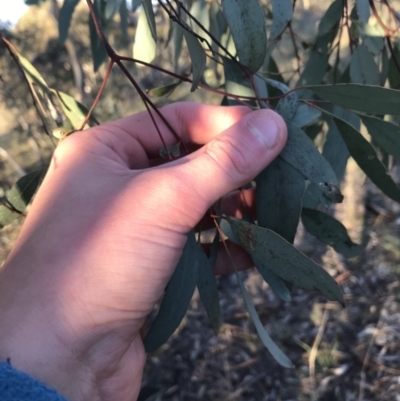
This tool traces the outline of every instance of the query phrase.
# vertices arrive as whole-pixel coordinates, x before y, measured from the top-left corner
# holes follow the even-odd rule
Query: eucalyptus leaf
[[[59,42],[63,45],[67,37],[72,17],[72,16],[76,7],[80,0],[64,0],[64,1],[59,13],[58,23],[59,33]]]
[[[400,115],[400,91],[392,89],[385,88],[378,86],[371,86],[356,84],[339,84],[335,85],[311,85],[306,87],[322,98],[340,106],[357,111],[381,115],[389,114],[394,115]]]
[[[390,87],[394,89],[400,89],[400,50],[397,45],[395,46],[394,47],[392,57],[390,58],[388,76]]]
[[[136,27],[135,41],[133,47],[133,57],[142,61],[149,63],[153,61],[156,55],[157,45],[157,36],[155,22],[155,18],[152,4],[152,0],[143,0],[142,7],[140,11],[137,28]]]
[[[197,285],[199,292],[199,294],[204,306],[208,317],[216,334],[218,332],[221,322],[220,312],[219,295],[217,281],[214,272],[214,267],[217,257],[219,245],[219,237],[217,234],[211,246],[210,254],[210,258],[207,258],[203,251],[200,251],[200,258]]]
[[[369,0],[356,0],[356,2],[357,12],[359,17],[362,22],[367,23],[370,17],[370,7]]]
[[[317,289],[330,300],[335,300],[344,305],[343,297],[336,282],[322,267],[318,265],[299,251],[288,242],[277,234],[270,230],[239,220],[235,218],[229,217],[228,220],[232,227],[233,232],[239,240],[244,249],[248,252],[256,265],[262,265],[271,270],[277,275],[283,279],[307,290]]]
[[[118,11],[119,10],[122,3],[123,2],[127,3],[126,2],[126,0],[107,0],[105,8],[105,17],[107,20],[111,20]]]
[[[124,42],[128,44],[129,39],[128,34],[128,12],[127,7],[126,0],[122,0],[119,10],[120,20],[120,25],[123,38]]]
[[[366,128],[367,128],[368,132],[375,142],[385,151],[389,154],[393,155],[397,160],[400,160],[400,130],[399,126],[387,121],[382,120],[378,118],[373,117],[364,115],[360,115],[362,121]]]
[[[240,62],[252,72],[258,71],[262,65],[267,52],[266,30],[263,10],[257,0],[222,0],[223,11],[232,34],[235,44]]]
[[[152,324],[148,333],[144,341],[144,346],[147,353],[154,351],[166,342],[180,324],[189,306],[197,282],[199,265],[200,253],[201,249],[196,241],[193,230],[188,235],[188,239],[183,251],[180,259],[168,284],[159,310],[156,318]]]
[[[361,44],[356,49],[353,54],[351,58],[350,67],[350,76],[353,83],[368,85],[379,85],[379,71],[372,54],[370,53],[365,45]]]
[[[225,88],[227,93],[233,94],[239,96],[254,96],[254,92],[247,77],[247,76],[237,63],[225,57],[222,57],[225,79]]]
[[[174,52],[174,56],[175,70],[177,70],[179,60],[182,49],[184,30],[177,22],[173,21],[173,34]]]
[[[274,40],[280,36],[287,26],[291,20],[293,15],[293,5],[292,0],[271,0],[272,10],[273,14],[273,18],[271,30],[270,40]]]
[[[382,51],[381,60],[381,68],[379,76],[380,85],[383,86],[384,86],[388,77],[389,69],[389,60],[388,53],[385,47],[384,47]]]
[[[313,123],[320,117],[322,112],[320,110],[305,103],[300,103],[297,108],[296,112],[290,121],[293,124],[300,128],[307,126]]]
[[[180,142],[177,142],[179,143],[173,145],[167,146],[167,149],[164,148],[164,147],[160,149],[159,153],[161,157],[166,158],[168,158],[168,153],[169,151],[169,154],[176,158],[180,156]],[[168,151],[167,150],[168,148]]]
[[[90,14],[89,23],[90,39],[93,62],[93,66],[95,73],[101,65],[107,58],[107,52],[98,34],[97,34],[93,19]],[[109,26],[104,16],[105,0],[94,0],[93,3],[97,18],[105,36],[107,37],[109,30]]]
[[[321,19],[318,28],[318,35],[321,36],[326,34],[332,31],[335,31],[336,26],[338,25],[342,16],[342,0],[336,0],[331,3],[323,17]]]
[[[166,96],[167,97],[172,94],[175,89],[183,82],[179,81],[177,82],[160,87],[155,88],[151,89],[148,90],[147,93],[149,96],[160,97]]]

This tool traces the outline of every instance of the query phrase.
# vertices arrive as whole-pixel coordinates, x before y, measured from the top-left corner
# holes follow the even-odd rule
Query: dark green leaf
[[[164,148],[164,147],[160,149],[159,153],[161,157],[166,158],[168,158],[168,152],[171,153],[169,154],[176,158],[180,156],[180,143],[178,142],[177,144],[171,145],[167,147],[168,149],[168,151]]]
[[[350,76],[353,83],[357,83],[367,85],[379,85],[379,71],[377,66],[371,53],[370,53],[365,45],[359,45],[354,52],[351,59],[350,66]]]
[[[360,115],[362,121],[366,128],[367,128],[368,132],[375,142],[385,151],[389,154],[393,155],[397,160],[400,160],[400,130],[399,126],[389,122],[373,117],[364,115]]]
[[[220,42],[223,34],[227,28],[227,24],[220,5],[214,2],[209,3],[210,32],[215,39]],[[217,44],[213,42],[212,47],[214,51],[218,51],[219,49]]]
[[[279,101],[275,109],[275,111],[281,115],[284,119],[291,120],[295,115],[298,109],[299,103],[299,101],[298,96],[296,92],[291,92],[286,96]]]
[[[302,208],[302,221],[304,226],[309,233],[313,235],[326,244],[331,246],[338,252],[349,258],[356,256],[360,253],[361,249],[360,245],[353,243],[350,238],[344,225],[334,218],[320,211],[306,208]]]
[[[383,164],[379,160],[375,151],[372,146],[362,135],[362,134],[347,122],[325,111],[323,111],[333,118],[351,155],[359,166],[377,187],[381,189],[387,196],[400,203],[400,190],[395,183],[386,170]]]
[[[222,57],[224,69],[225,81],[225,88],[227,93],[234,94],[240,96],[254,96],[254,93],[249,82],[248,78],[244,72],[237,63],[225,57]]]
[[[321,19],[318,28],[318,35],[321,36],[336,30],[335,28],[339,23],[342,16],[342,0],[336,0],[331,3],[323,17]]]
[[[272,231],[234,218],[228,218],[234,232],[243,247],[250,255],[256,265],[262,265],[271,270],[277,275],[283,279],[305,289],[311,290],[314,289],[318,290],[330,300],[337,300],[343,305],[344,303],[342,295],[338,286],[334,279],[320,266],[315,263],[300,252],[284,239]]]
[[[11,188],[4,205],[0,205],[0,228],[1,228],[9,224],[14,220],[22,213],[23,213],[28,205],[40,184],[47,170],[47,167],[45,167],[30,173],[19,179],[15,185]]]
[[[155,22],[155,18],[152,4],[152,0],[143,0],[142,7],[140,11],[135,37],[135,42],[133,48],[133,57],[142,61],[148,62],[149,63],[154,60],[156,53],[157,36]]]
[[[129,38],[128,37],[128,12],[126,2],[126,0],[122,0],[119,10],[120,20],[120,25],[123,38],[124,42],[128,43]]]
[[[203,27],[209,32],[210,26],[210,21],[209,12],[206,0],[196,0],[192,5],[190,9],[190,13],[196,20],[200,22]],[[205,39],[211,45],[211,39],[207,33],[203,30],[193,21],[191,25],[194,32]]]
[[[164,344],[177,328],[182,320],[189,306],[197,282],[200,254],[200,248],[195,238],[194,232],[192,230],[188,235],[188,239],[180,259],[168,284],[157,316],[144,340],[145,349],[147,353],[154,351]]]
[[[208,317],[213,327],[215,333],[217,333],[219,329],[221,321],[220,316],[219,294],[218,290],[217,281],[214,272],[214,266],[215,264],[219,246],[219,237],[217,234],[211,246],[210,257],[208,259],[202,250],[200,254],[200,261],[198,275],[197,285],[200,297],[204,305]]]
[[[59,41],[62,45],[64,43],[68,35],[68,32],[73,13],[77,4],[78,4],[80,0],[64,0],[63,4],[60,10],[59,17]]]
[[[183,40],[184,30],[178,23],[174,21],[173,24],[173,34],[174,52],[174,56],[175,70],[177,70],[180,56],[182,48]]]
[[[357,84],[339,84],[335,85],[318,85],[305,87],[311,90],[320,97],[333,103],[349,109],[364,112],[383,115],[385,114],[400,115],[400,91],[391,89],[384,88],[379,86],[369,86]]]
[[[146,92],[150,96],[159,97],[168,96],[173,93],[173,92],[182,82],[183,81],[179,81],[174,83],[160,87],[151,89]]]
[[[91,48],[93,59],[93,66],[95,73],[101,65],[107,58],[107,53],[105,48],[100,38],[97,34],[93,20],[91,16],[89,18],[89,24],[90,36]],[[108,35],[109,27],[104,16],[105,0],[94,0],[94,6],[98,20],[104,33],[107,38]]]
[[[265,21],[263,11],[257,0],[222,0],[223,11],[232,34],[240,62],[247,67],[250,71],[255,72],[262,66],[267,50]]]
[[[293,7],[292,0],[271,0],[273,16],[273,20],[271,30],[270,41],[275,40],[284,30],[287,26],[290,21],[291,21],[293,12]]]
[[[365,23],[369,23],[368,22],[370,15],[370,9],[369,0],[356,0],[356,2],[357,12],[360,20]]]
[[[126,0],[107,0],[105,8],[105,17],[107,20],[111,20],[117,12],[119,9],[123,1],[124,2],[126,3]]]
[[[195,91],[203,75],[206,65],[206,54],[198,39],[191,33],[185,30],[183,32],[188,48],[192,65],[192,70],[193,80],[191,88],[191,92]]]
[[[394,51],[392,57],[390,58],[389,65],[389,69],[388,76],[390,87],[394,89],[400,89],[400,51],[398,47],[399,46],[394,46]]]
[[[317,149],[309,138],[301,129],[287,121],[288,131],[288,139],[285,147],[280,156],[285,161],[296,169],[303,177],[316,184],[324,193],[324,195],[336,202],[341,202],[343,198],[340,193],[339,189],[336,187],[338,183],[337,179],[330,165]]]
[[[135,12],[138,7],[142,4],[143,0],[132,0],[131,3],[131,7],[133,12]]]
[[[293,124],[300,128],[307,126],[315,122],[321,115],[321,111],[318,109],[309,105],[304,103],[300,103],[295,114],[291,120],[292,124]]]
[[[381,60],[381,68],[379,76],[380,85],[383,86],[384,86],[388,77],[389,67],[389,62],[388,53],[385,47],[384,47],[382,51]]]
[[[289,359],[272,340],[261,322],[254,306],[247,292],[239,275],[235,266],[235,272],[239,285],[246,307],[255,326],[257,332],[264,345],[268,350],[277,362],[282,366],[288,368],[294,367]]]

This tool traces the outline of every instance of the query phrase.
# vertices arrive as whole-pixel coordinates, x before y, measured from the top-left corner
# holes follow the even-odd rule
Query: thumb
[[[185,204],[186,213],[180,217],[186,220],[181,222],[187,229],[195,226],[210,206],[227,193],[249,182],[277,157],[285,145],[287,137],[287,129],[283,119],[275,111],[263,109],[255,111],[247,114],[235,124],[218,135],[211,141],[198,151],[178,161],[173,175],[179,178],[180,183],[185,185],[179,185],[178,193],[175,193],[176,199],[182,199]]]

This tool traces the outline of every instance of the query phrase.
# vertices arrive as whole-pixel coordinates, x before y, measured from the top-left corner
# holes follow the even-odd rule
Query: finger
[[[235,123],[246,114],[252,112],[250,108],[243,106],[227,107],[208,105],[190,102],[183,102],[166,105],[159,110],[172,127],[175,132],[184,144],[202,145],[208,142]],[[159,157],[159,151],[164,145],[149,113],[145,111],[101,126],[104,140],[111,141],[111,147],[118,140],[118,146],[113,148],[125,153],[121,157],[125,158],[132,144],[136,142],[140,144],[150,158]],[[152,115],[167,146],[175,144],[179,141],[159,116],[153,110]]]
[[[158,185],[157,193],[158,198],[162,197],[168,207],[175,208],[174,200],[179,199],[185,207],[184,213],[176,217],[176,211],[170,215],[175,217],[170,223],[181,226],[188,230],[196,225],[211,205],[224,195],[250,181],[263,169],[276,158],[285,145],[287,134],[286,126],[282,118],[272,110],[258,110],[247,114],[238,122],[219,135],[213,140],[196,152],[186,157],[169,164],[167,168],[163,167],[153,169],[152,171]],[[164,176],[164,185],[160,186],[160,176]],[[153,186],[157,184],[147,182]]]

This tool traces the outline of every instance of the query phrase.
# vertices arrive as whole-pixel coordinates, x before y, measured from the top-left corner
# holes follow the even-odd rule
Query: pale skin
[[[254,193],[249,190],[240,192],[235,190],[250,181],[277,156],[285,144],[287,132],[283,120],[271,110],[252,111],[245,107],[221,107],[187,103],[165,106],[162,111],[187,146],[196,151],[171,162],[158,158],[161,142],[147,112],[141,113],[70,136],[57,148],[45,179],[36,197],[17,241],[0,273],[0,361],[10,358],[13,366],[44,382],[72,401],[131,401],[137,399],[146,357],[139,331],[148,315],[162,295],[182,251],[188,231],[197,225],[213,204],[223,197],[222,211],[240,217],[243,205],[251,209],[254,205]],[[251,267],[251,261],[239,248],[231,245],[233,255],[241,268]],[[221,247],[215,273],[229,272],[228,260]],[[177,141],[164,124],[157,119],[166,143],[171,146]],[[203,219],[205,225],[212,223]]]

